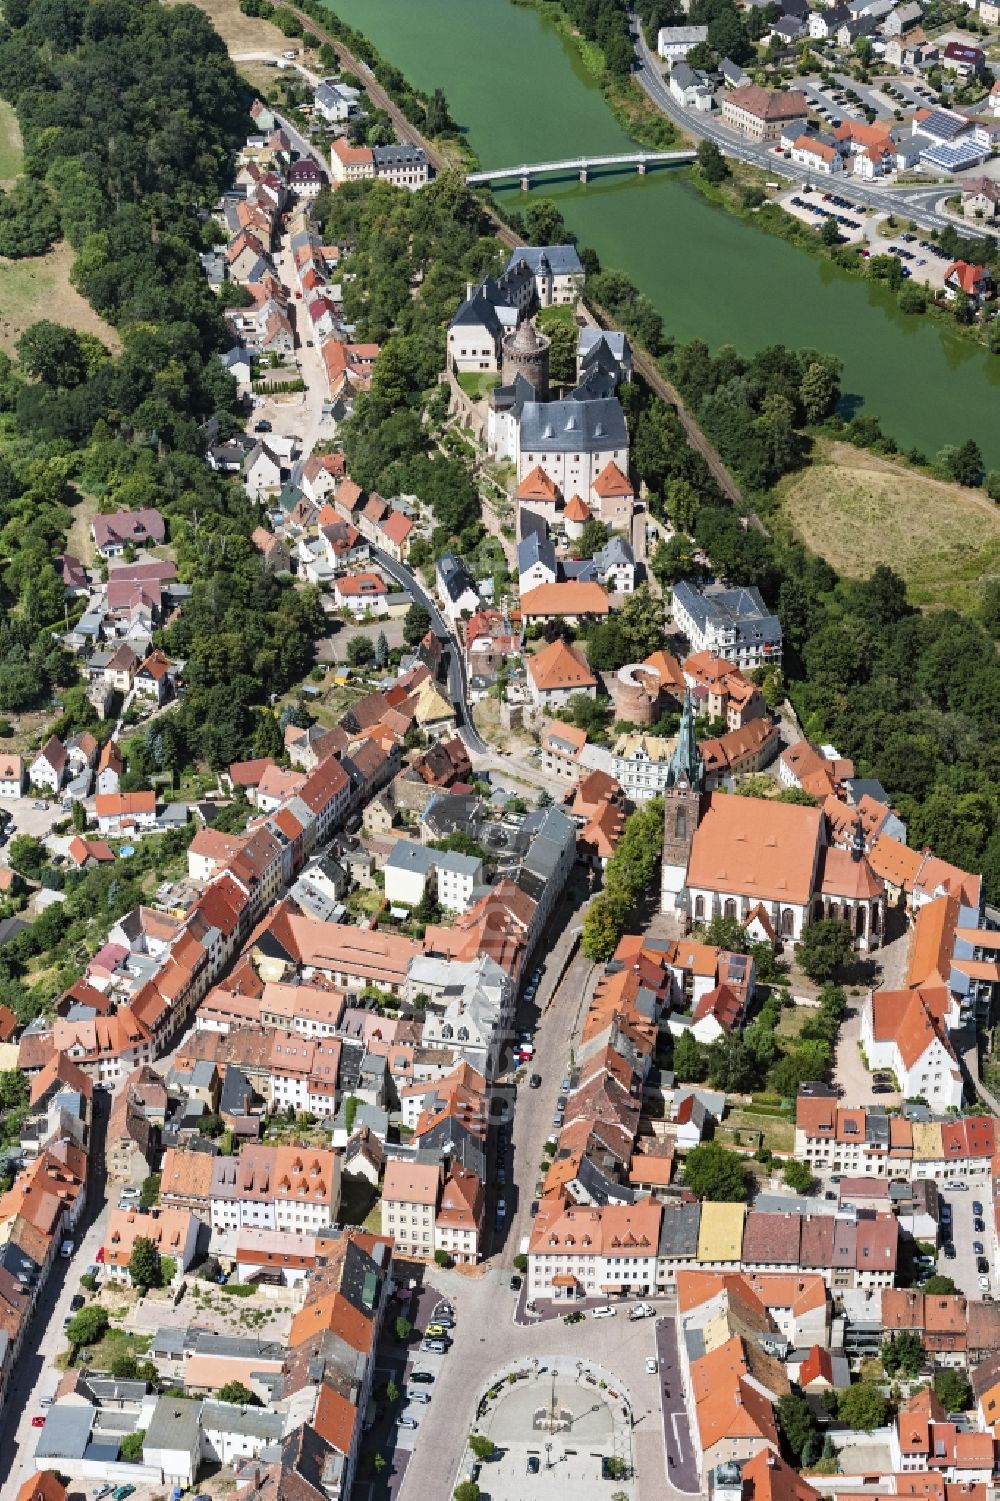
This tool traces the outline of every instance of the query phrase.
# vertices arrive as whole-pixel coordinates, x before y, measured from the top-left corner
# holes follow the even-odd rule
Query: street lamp
[[[546,1469],[549,1470],[552,1466],[551,1457],[552,1441],[545,1441],[546,1461]]]

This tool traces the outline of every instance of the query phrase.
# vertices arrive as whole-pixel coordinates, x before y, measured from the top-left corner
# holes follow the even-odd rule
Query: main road
[[[806,183],[816,181],[816,173],[806,167],[776,155],[773,148],[753,144],[738,133],[722,125],[714,113],[685,110],[672,95],[664,79],[660,61],[648,46],[640,24],[633,16],[632,24],[637,63],[634,75],[654,104],[683,131],[700,139],[713,141],[724,154],[765,171]],[[892,189],[851,177],[840,188],[854,198],[886,213],[902,214],[927,228],[956,228],[955,221],[937,210],[936,204],[950,191],[946,185],[937,184],[920,187],[907,186]],[[977,232],[997,233],[984,225],[976,225]]]

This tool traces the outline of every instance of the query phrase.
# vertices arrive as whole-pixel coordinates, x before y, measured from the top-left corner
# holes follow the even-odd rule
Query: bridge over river
[[[481,170],[467,175],[465,181],[471,187],[518,180],[522,191],[528,190],[534,177],[555,173],[577,172],[580,182],[587,183],[591,171],[604,168],[635,167],[639,175],[644,175],[652,167],[687,163],[696,159],[695,150],[658,151],[638,151],[620,154],[581,156],[489,170]]]

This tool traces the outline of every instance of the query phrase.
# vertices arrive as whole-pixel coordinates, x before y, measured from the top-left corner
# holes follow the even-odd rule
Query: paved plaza
[[[503,1385],[501,1392],[488,1404],[476,1427],[495,1442],[499,1456],[483,1465],[478,1481],[492,1501],[521,1501],[528,1496],[551,1494],[556,1484],[564,1501],[588,1501],[606,1494],[609,1482],[602,1474],[602,1461],[617,1458],[628,1474],[632,1467],[630,1410],[624,1396],[609,1377],[577,1361],[563,1358],[550,1364],[529,1362],[522,1368],[521,1379]],[[617,1479],[614,1485],[632,1499],[636,1493],[631,1479]]]

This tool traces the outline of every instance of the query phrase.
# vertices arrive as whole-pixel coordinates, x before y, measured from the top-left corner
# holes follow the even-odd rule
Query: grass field
[[[1000,510],[980,492],[929,478],[914,470],[846,444],[824,442],[818,446],[816,463],[778,486],[781,510],[803,542],[848,577],[867,577],[880,562],[889,565],[905,578],[912,603],[920,605],[949,605],[973,613],[983,577],[1000,572]]]
[[[458,375],[458,380],[461,388],[472,400],[478,400],[485,396],[499,384],[500,376],[498,372],[463,372]]]
[[[23,154],[20,130],[12,105],[0,99],[0,186],[9,183],[22,171]]]
[[[64,241],[44,256],[18,261],[0,260],[0,349],[11,354],[22,332],[33,323],[46,318],[56,318],[61,324],[95,335],[114,352],[121,348],[117,334],[91,307],[70,283],[69,274],[74,258],[72,248]]]
[[[277,56],[290,47],[301,50],[301,39],[288,40],[278,27],[268,21],[244,15],[239,9],[238,0],[194,0],[198,7],[204,11],[231,53],[262,52]],[[168,0],[168,3],[181,3],[181,0]]]

